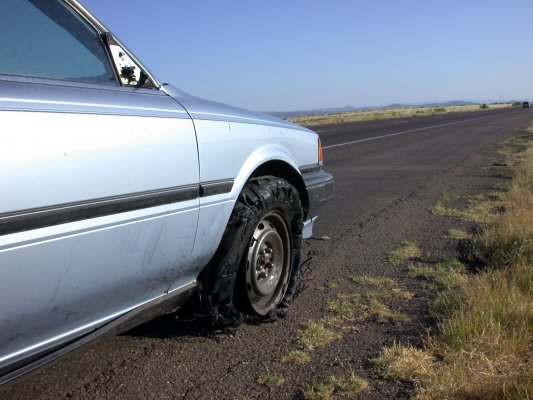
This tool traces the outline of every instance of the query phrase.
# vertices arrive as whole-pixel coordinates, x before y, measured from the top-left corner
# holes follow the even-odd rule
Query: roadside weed
[[[428,353],[437,354],[443,361],[434,364],[434,372],[425,376],[419,376],[421,388],[416,398],[425,399],[448,398],[466,399],[474,398],[503,399],[526,399],[533,390],[533,360],[529,357],[533,343],[531,335],[533,316],[533,271],[530,265],[521,267],[488,270],[464,282],[459,288],[446,292],[439,301],[441,308],[446,313],[440,315],[441,322],[439,335],[427,341]]]
[[[387,259],[389,264],[398,264],[405,260],[419,256],[420,252],[417,246],[413,243],[409,241],[402,241],[397,249],[391,251]]]
[[[461,220],[479,223],[489,223],[494,220],[494,211],[500,203],[497,201],[490,201],[481,196],[470,196],[466,199],[467,203],[467,208],[464,210],[460,210],[446,207],[445,202],[453,198],[457,200],[458,196],[453,196],[447,193],[442,193],[436,203],[428,209],[433,215],[450,217]]]
[[[345,321],[373,321],[382,324],[390,323],[394,324],[403,323],[409,320],[407,317],[400,313],[390,310],[388,306],[381,301],[394,299],[399,300],[407,300],[413,297],[411,293],[399,290],[385,290],[377,292],[371,292],[364,294],[347,294],[339,295],[336,300],[328,301],[324,310]]]
[[[258,376],[257,382],[262,385],[266,387],[273,388],[282,385],[285,381],[284,377],[282,375],[278,374],[273,374],[265,373]]]
[[[509,185],[507,184],[496,183],[491,186],[493,190],[504,192],[508,192],[509,190]]]
[[[310,361],[310,357],[308,353],[302,351],[296,350],[292,350],[287,352],[280,356],[279,360],[283,363],[285,364],[298,365],[302,365],[306,364]]]
[[[439,195],[437,202],[433,206],[429,208],[429,210],[432,214],[442,216],[442,215],[446,215],[446,208],[444,205],[444,203],[452,199],[456,199],[458,197],[455,195],[453,195],[447,192],[444,192]]]
[[[346,396],[354,395],[358,393],[368,387],[368,385],[366,381],[358,377],[353,373],[347,377],[342,377],[340,378],[333,376],[328,379],[327,383],[334,387],[334,393],[339,395]]]
[[[398,312],[390,310],[386,305],[379,301],[375,299],[370,299],[368,303],[368,318],[374,321],[381,324],[398,324],[405,323],[409,321],[408,317]]]
[[[502,202],[506,200],[507,199],[507,195],[506,193],[498,192],[490,192],[488,196],[489,200],[497,202]]]
[[[342,318],[346,320],[354,320],[357,316],[354,314],[361,315],[365,312],[365,307],[364,303],[358,298],[350,300],[333,300],[326,303],[324,310]]]
[[[411,380],[416,382],[422,379],[426,379],[432,375],[434,360],[432,356],[426,351],[409,346],[396,345],[384,349],[377,358],[373,359],[372,362],[382,376],[389,379],[394,379]]]
[[[352,396],[359,393],[368,387],[368,383],[364,380],[358,377],[353,373],[346,377],[338,377],[332,376],[328,378],[323,382],[309,386],[304,392],[304,398],[307,400],[326,400],[331,399],[333,395],[338,396]]]
[[[332,397],[335,389],[333,386],[326,383],[317,383],[319,384],[314,384],[305,389],[304,394],[304,399],[309,400],[330,400]]]
[[[461,240],[466,240],[471,238],[471,236],[469,233],[462,230],[456,229],[450,229],[447,234],[446,237],[450,239]]]
[[[422,280],[422,286],[429,289],[438,289],[442,290],[451,288],[461,282],[464,278],[462,274],[464,271],[464,265],[459,261],[453,258],[448,258],[438,263],[435,267],[419,266],[410,265],[408,269],[408,275]]]
[[[323,347],[327,345],[332,342],[332,341],[341,337],[340,335],[327,329],[324,323],[320,322],[311,321],[302,325],[301,329],[298,333],[298,340],[302,347],[306,350],[311,351],[319,347]]]
[[[525,152],[524,160],[516,169],[515,177],[511,184],[507,202],[505,204],[505,211],[476,241],[481,249],[482,256],[491,264],[506,265],[506,264],[517,265],[523,263],[533,263],[533,196],[532,192],[533,184],[533,146]]]
[[[410,300],[414,295],[410,292],[399,289],[391,289],[389,290],[382,290],[374,292],[369,292],[364,295],[365,297],[373,299],[389,300],[393,299],[400,300]]]

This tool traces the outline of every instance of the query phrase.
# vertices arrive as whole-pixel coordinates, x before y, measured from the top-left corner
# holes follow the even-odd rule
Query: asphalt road
[[[415,342],[424,336],[429,323],[424,316],[428,301],[424,293],[418,293],[407,307],[401,311],[407,313],[412,322],[405,327],[362,324],[328,347],[314,351],[310,365],[296,367],[279,363],[280,352],[298,347],[296,336],[302,322],[322,318],[324,303],[343,291],[352,290],[350,277],[355,274],[396,275],[391,276],[414,292],[418,289],[407,281],[401,270],[394,271],[383,261],[391,247],[407,235],[415,235],[433,254],[440,251],[429,227],[427,208],[440,192],[458,184],[462,171],[470,171],[470,180],[462,182],[463,189],[474,181],[483,185],[482,169],[467,165],[470,159],[489,158],[495,155],[483,155],[489,143],[497,141],[516,129],[523,128],[533,117],[530,110],[512,109],[507,110],[359,123],[317,128],[324,146],[325,169],[335,176],[335,197],[325,206],[313,236],[323,240],[312,241],[304,252],[312,256],[304,281],[306,288],[282,319],[258,326],[243,325],[232,335],[209,336],[195,323],[178,322],[168,317],[150,322],[132,331],[71,355],[31,376],[0,388],[0,399],[205,399],[280,398],[301,399],[303,389],[312,382],[331,375],[355,371],[366,379],[375,379],[369,360],[381,348],[400,339]],[[365,399],[386,399],[408,398],[411,394],[403,382],[379,382],[371,385],[364,395]],[[266,388],[257,383],[258,374],[266,372],[281,373],[287,382],[274,390]],[[438,238],[442,238],[442,226],[432,232]]]
[[[462,113],[405,119],[396,119],[329,126],[317,128],[324,148],[325,169],[335,177],[335,194],[333,200],[328,203],[315,232],[315,236],[326,235],[340,235],[345,221],[363,221],[373,213],[391,203],[394,199],[405,198],[416,189],[422,186],[437,174],[448,169],[513,128],[522,126],[533,116],[529,109],[503,109],[505,110]]]

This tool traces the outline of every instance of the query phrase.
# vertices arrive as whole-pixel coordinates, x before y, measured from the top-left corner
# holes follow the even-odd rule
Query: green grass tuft
[[[332,398],[333,395],[347,397],[356,395],[368,387],[368,383],[364,380],[358,377],[353,373],[346,377],[338,377],[332,376],[328,378],[323,382],[309,386],[304,392],[304,398],[307,400],[327,400]]]
[[[296,350],[292,350],[287,352],[280,356],[279,360],[283,363],[285,364],[298,365],[304,365],[310,362],[310,357],[308,353],[302,351]]]
[[[396,324],[408,322],[408,318],[403,314],[390,310],[388,306],[381,301],[384,300],[407,300],[412,298],[412,294],[408,292],[396,289],[397,290],[385,290],[363,294],[349,294],[339,295],[337,300],[333,300],[327,303],[324,310],[331,313],[336,317],[346,321],[373,321],[382,324]]]
[[[300,344],[305,350],[310,351],[317,349],[315,348],[323,347],[327,345],[333,341],[340,338],[342,336],[339,334],[331,331],[326,328],[324,322],[319,322],[311,321],[302,325],[302,326],[298,333],[298,339]]]
[[[375,292],[370,292],[365,294],[364,296],[370,298],[378,299],[383,300],[410,300],[414,295],[410,292],[399,289],[392,289],[390,290],[383,290]]]
[[[262,385],[266,387],[273,388],[277,387],[281,385],[285,382],[285,380],[283,376],[279,374],[275,374],[265,373],[258,376],[257,382]]]
[[[388,256],[387,260],[389,264],[398,264],[410,258],[416,257],[420,255],[420,252],[417,246],[413,243],[409,241],[402,241],[397,249],[393,250]]]
[[[453,258],[449,258],[438,263],[435,267],[419,266],[410,265],[408,269],[408,275],[415,278],[422,280],[422,286],[429,289],[437,289],[442,290],[449,289],[464,280],[463,274],[465,267],[461,262]]]
[[[466,240],[471,239],[471,235],[469,233],[462,230],[456,229],[450,229],[447,234],[446,237],[450,239],[461,240]]]
[[[494,220],[495,217],[494,212],[500,204],[498,201],[491,201],[479,196],[472,196],[467,198],[467,208],[464,210],[460,210],[446,207],[444,203],[451,198],[449,194],[442,194],[437,201],[429,210],[433,215],[450,217],[465,221],[487,224]]]

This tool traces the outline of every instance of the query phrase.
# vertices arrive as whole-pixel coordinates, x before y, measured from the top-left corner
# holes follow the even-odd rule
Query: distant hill
[[[329,114],[348,112],[352,112],[368,110],[413,107],[438,107],[453,106],[476,105],[481,104],[476,102],[464,101],[455,100],[455,101],[436,103],[412,104],[392,104],[385,106],[374,106],[358,107],[350,106],[326,108],[322,108],[310,110],[302,110],[282,112],[267,112],[267,114],[283,119],[302,116]]]

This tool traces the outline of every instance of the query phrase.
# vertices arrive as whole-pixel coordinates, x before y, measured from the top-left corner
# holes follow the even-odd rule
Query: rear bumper
[[[309,172],[307,172],[302,174],[307,191],[309,202],[309,207],[307,211],[307,219],[314,220],[320,213],[320,211],[324,204],[332,197],[333,193],[334,180],[332,175],[327,173],[320,168]]]

